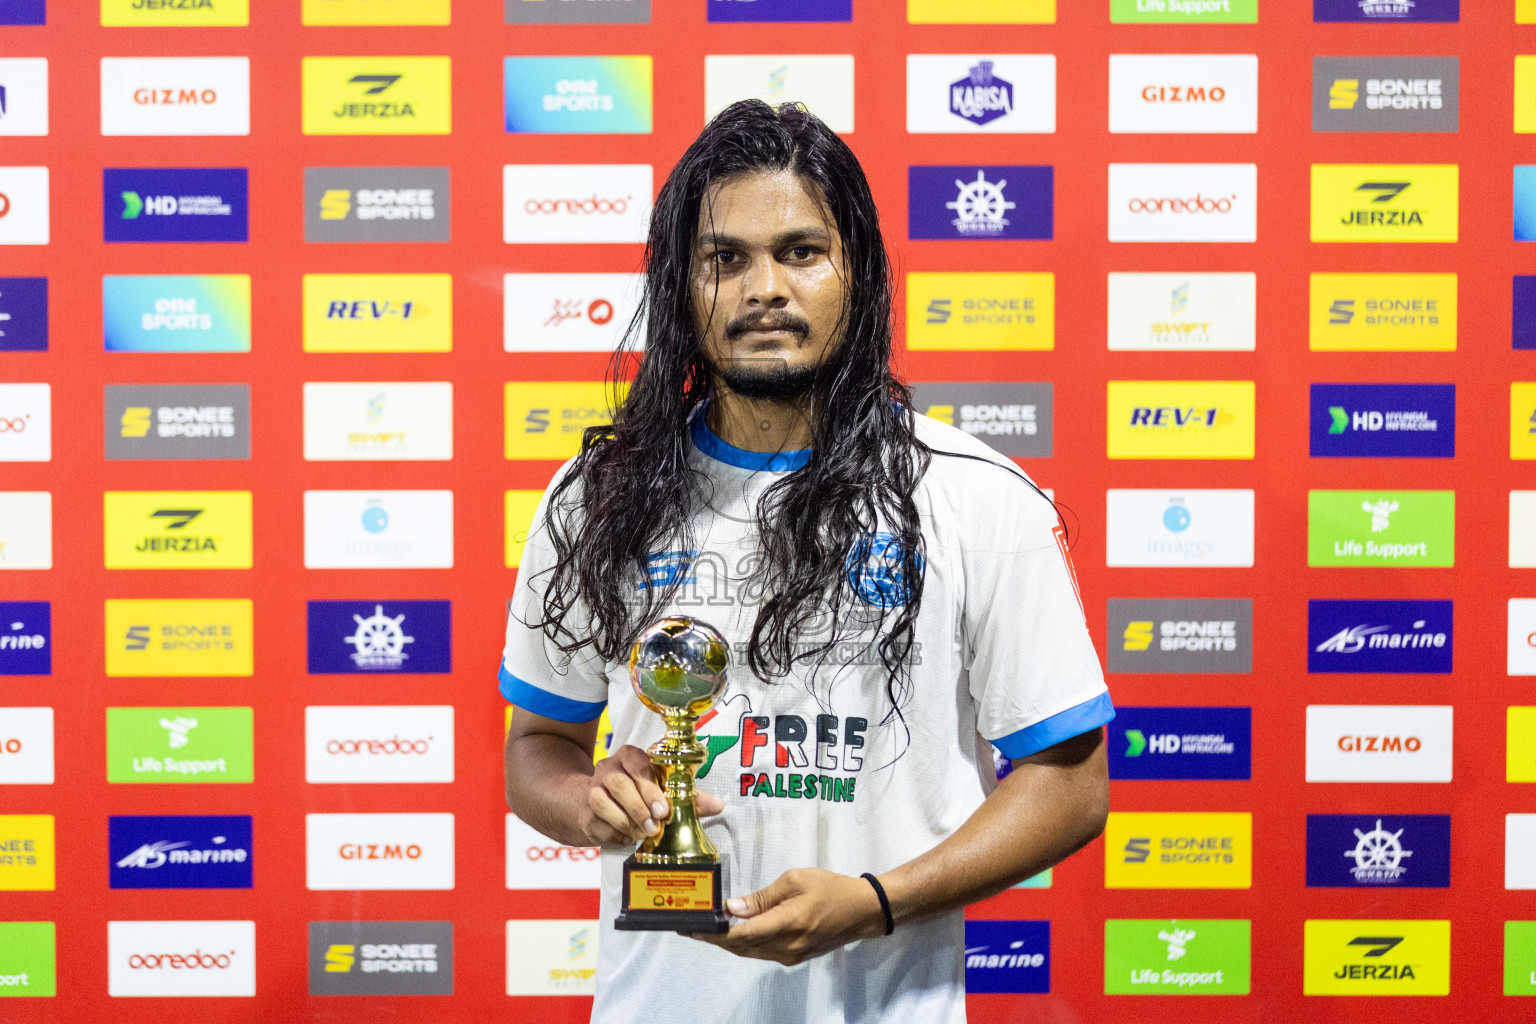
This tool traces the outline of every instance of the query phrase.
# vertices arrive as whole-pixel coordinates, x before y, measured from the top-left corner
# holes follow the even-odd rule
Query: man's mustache
[[[807,320],[792,313],[779,313],[770,315],[756,314],[747,314],[732,319],[725,327],[725,337],[729,340],[736,340],[749,330],[784,330],[792,332],[803,338],[809,335],[811,326]]]

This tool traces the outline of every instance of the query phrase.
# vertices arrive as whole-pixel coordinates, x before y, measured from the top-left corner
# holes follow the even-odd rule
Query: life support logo
[[[868,604],[882,608],[890,608],[907,603],[909,598],[909,584],[905,576],[904,560],[905,548],[901,539],[887,532],[878,532],[862,537],[851,549],[846,561],[846,578],[849,585],[860,598]],[[920,551],[913,551],[913,561],[919,575],[924,571],[925,561]]]

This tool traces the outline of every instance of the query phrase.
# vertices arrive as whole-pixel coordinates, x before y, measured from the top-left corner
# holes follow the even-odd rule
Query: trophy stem
[[[696,771],[707,760],[707,753],[695,734],[696,715],[680,713],[666,715],[667,734],[648,751],[671,805],[671,811],[658,834],[646,840],[635,854],[637,862],[648,864],[710,864],[719,861],[719,851],[704,834],[694,804]]]

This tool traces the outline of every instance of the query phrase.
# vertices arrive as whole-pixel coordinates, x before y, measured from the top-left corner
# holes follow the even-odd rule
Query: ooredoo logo
[[[1109,240],[1113,242],[1252,242],[1256,240],[1256,164],[1111,164],[1109,172]]]
[[[614,165],[505,165],[503,171],[505,243],[537,242],[644,242],[649,221],[653,190],[653,168],[647,164],[622,164]]]
[[[454,781],[454,719],[452,706],[310,706],[306,708],[306,780],[311,783],[409,783]]]
[[[1203,213],[1231,213],[1234,203],[1238,198],[1236,193],[1228,196],[1210,197],[1197,194],[1187,198],[1133,198],[1128,201],[1127,208],[1132,214],[1147,213],[1186,213],[1190,214]]]
[[[312,890],[444,890],[454,888],[454,818],[452,814],[310,814],[306,815],[307,887]]]
[[[110,921],[108,925],[109,963],[109,995],[116,997],[181,996],[255,996],[255,926],[253,921]]]
[[[556,843],[513,815],[505,815],[506,860],[506,889],[546,890],[597,889],[601,886],[600,851],[598,847],[572,847]]]

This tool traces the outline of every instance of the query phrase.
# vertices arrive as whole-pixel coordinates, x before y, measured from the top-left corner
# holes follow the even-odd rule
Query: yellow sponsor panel
[[[1304,994],[1356,996],[1448,996],[1450,988],[1450,922],[1446,920],[1306,920],[1304,926]]]
[[[1514,132],[1519,133],[1536,133],[1536,55],[1519,55],[1514,58],[1514,110],[1513,114]]]
[[[1056,22],[1056,0],[907,0],[908,20],[909,24],[1052,24]]]
[[[305,274],[303,280],[303,347],[305,352],[447,352],[452,350],[452,278],[450,274]]]
[[[303,133],[309,135],[416,135],[449,134],[451,130],[451,60],[445,56],[302,57],[302,111]]]
[[[1041,351],[1054,349],[1054,275],[1050,273],[937,273],[917,272],[906,274],[906,345],[911,351]]]
[[[1311,168],[1311,238],[1312,242],[1456,242],[1458,237],[1459,170],[1458,165],[1368,164],[1314,164]]]
[[[303,0],[301,11],[302,24],[308,26],[347,25],[369,26],[450,25],[451,0]]]
[[[1219,813],[1111,812],[1105,830],[1105,888],[1168,889],[1205,888],[1250,888],[1252,875],[1252,816],[1248,813]]]
[[[20,814],[16,815],[0,815],[0,891],[55,890],[55,829],[53,815]]]
[[[1457,342],[1457,275],[1433,273],[1372,274],[1366,273],[1315,273],[1309,276],[1309,347],[1315,351],[1455,351]]]
[[[1511,384],[1510,415],[1510,458],[1520,460],[1536,459],[1536,382],[1516,382]]]
[[[1509,706],[1507,712],[1506,781],[1522,783],[1536,782],[1536,706]]]
[[[565,460],[575,455],[579,449],[583,432],[586,428],[611,422],[613,393],[609,385],[599,382],[519,382],[506,384],[504,391],[505,423],[505,458],[509,460]]]
[[[247,26],[249,22],[249,0],[100,0],[101,25],[108,27],[183,27]]]
[[[520,567],[522,553],[530,531],[535,513],[543,492],[536,490],[510,490],[505,492],[505,565],[510,568]]]
[[[1517,24],[1536,24],[1536,0],[1516,0],[1516,14],[1515,19]]]
[[[107,569],[244,569],[252,567],[252,492],[105,492],[104,497],[104,540],[105,564]]]
[[[113,677],[169,676],[178,677],[249,676],[253,674],[253,607],[249,599],[160,599],[128,600],[108,599],[105,603],[106,676]]]
[[[1108,381],[1107,421],[1108,457],[1130,459],[1253,459],[1256,411],[1255,384],[1251,381],[1193,381]]]

